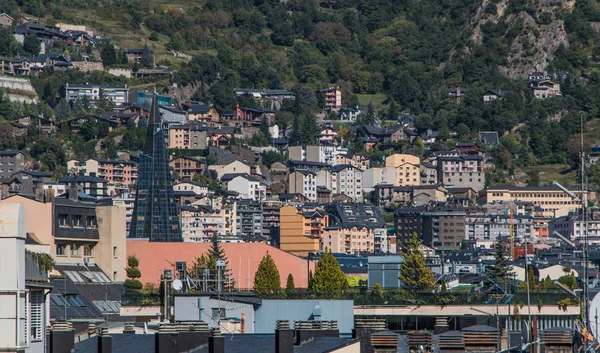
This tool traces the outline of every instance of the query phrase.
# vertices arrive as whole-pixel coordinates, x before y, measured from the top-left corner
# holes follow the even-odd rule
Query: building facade
[[[306,256],[310,253],[317,253],[320,249],[320,243],[325,233],[325,229],[328,225],[329,217],[323,210],[313,207],[298,207],[287,205],[280,208],[280,249],[298,256]]]
[[[63,93],[62,97],[66,98],[70,102],[86,97],[92,105],[97,105],[102,98],[112,101],[117,106],[121,106],[128,102],[128,94],[129,90],[127,85],[103,85],[81,84],[68,84],[68,83],[63,86],[62,94]]]

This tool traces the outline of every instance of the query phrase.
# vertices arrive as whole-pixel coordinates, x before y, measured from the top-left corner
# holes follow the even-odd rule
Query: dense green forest
[[[566,1],[482,0],[331,0],[319,2],[308,0],[213,0],[197,1],[175,0],[170,2],[129,0],[98,1],[78,0],[0,0],[0,12],[16,13],[20,11],[51,20],[91,25],[114,40],[120,47],[150,45],[158,61],[178,71],[173,81],[181,87],[194,87],[193,98],[213,103],[227,111],[236,103],[233,87],[292,89],[301,99],[293,106],[284,107],[277,121],[286,126],[310,124],[320,104],[318,91],[332,84],[341,86],[344,104],[354,105],[374,97],[383,97],[377,107],[379,116],[394,117],[396,111],[417,114],[416,128],[421,132],[431,128],[445,134],[455,130],[461,140],[475,139],[479,131],[511,132],[492,154],[498,171],[490,179],[502,183],[516,168],[540,164],[575,164],[578,148],[575,136],[579,130],[580,113],[591,124],[599,115],[600,77],[597,68],[600,51],[594,23],[600,20],[600,10],[595,0]],[[535,100],[523,76],[507,75],[507,66],[532,71],[538,69],[564,73],[559,79],[564,96],[543,100]],[[59,85],[72,77],[51,72],[43,74],[33,82],[53,109]],[[567,40],[543,57],[547,65],[535,61],[545,48],[538,45],[565,32]],[[488,88],[511,91],[503,100],[483,105],[482,96]],[[447,89],[462,87],[468,93],[460,103],[447,98]],[[593,123],[588,130],[586,144],[600,143],[600,134],[596,134]],[[188,62],[166,55],[174,50],[190,54],[194,57]],[[508,59],[517,55],[520,61]],[[74,77],[80,81],[90,77]],[[549,31],[557,27],[558,34]]]

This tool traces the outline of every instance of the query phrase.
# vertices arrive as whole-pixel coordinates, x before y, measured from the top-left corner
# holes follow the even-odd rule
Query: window
[[[92,246],[90,245],[85,245],[84,248],[84,256],[93,256],[92,253]]]
[[[115,247],[117,246],[113,247],[113,257],[116,258],[117,256],[117,247]]]
[[[60,214],[58,215],[59,225],[61,227],[67,227],[68,225],[68,215],[64,214]]]
[[[86,219],[86,227],[96,227],[96,217],[94,216],[87,216]]]
[[[66,251],[66,246],[63,244],[57,244],[56,247],[56,254],[59,255],[64,256]]]
[[[30,333],[31,341],[41,341],[44,333],[43,326],[44,319],[43,318],[44,296],[41,291],[31,291],[29,299],[30,311]]]
[[[70,247],[70,252],[71,256],[79,256],[79,245],[73,244]]]
[[[80,215],[73,215],[72,218],[72,223],[73,227],[81,227],[83,226],[82,221],[82,216]]]

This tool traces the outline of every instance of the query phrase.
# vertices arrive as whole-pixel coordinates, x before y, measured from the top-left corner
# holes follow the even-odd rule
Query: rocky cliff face
[[[501,69],[509,78],[523,78],[530,72],[536,70],[543,71],[553,59],[556,51],[560,45],[569,46],[568,40],[563,21],[557,18],[557,14],[572,11],[575,0],[530,0],[527,11],[523,10],[517,13],[507,13],[508,5],[508,0],[493,1],[489,0],[483,0],[472,22],[473,31],[470,39],[476,44],[481,44],[484,35],[480,27],[489,22],[496,24],[503,20],[507,25],[507,32],[517,30],[518,34],[512,42],[506,64]],[[486,11],[487,6],[496,6],[495,11]]]

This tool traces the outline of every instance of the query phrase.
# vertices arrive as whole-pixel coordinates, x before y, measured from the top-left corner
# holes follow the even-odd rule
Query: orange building
[[[279,271],[282,286],[285,286],[288,275],[292,274],[297,288],[308,288],[308,274],[309,270],[314,272],[316,263],[312,261],[303,259],[263,243],[221,243],[229,262],[229,267],[231,271],[231,276],[238,288],[253,288],[254,276],[263,257],[269,252]],[[195,258],[207,253],[212,243],[178,242],[149,242],[145,240],[127,240],[127,256],[134,255],[139,259],[139,268],[142,275],[139,280],[143,283],[158,283],[160,276],[165,269],[170,269],[175,273],[175,262],[186,262],[187,267],[191,266]]]
[[[328,225],[328,216],[323,210],[313,209],[298,209],[293,206],[285,206],[280,209],[280,249],[299,256],[306,256],[310,252],[320,252],[320,241],[323,236],[324,230]]]

